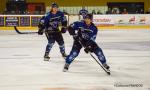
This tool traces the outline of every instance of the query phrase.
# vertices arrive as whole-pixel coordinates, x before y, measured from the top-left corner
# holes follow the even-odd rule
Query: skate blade
[[[107,74],[110,75],[111,75],[110,69],[106,69]]]
[[[67,72],[68,70],[67,69],[63,69],[63,72]]]
[[[109,75],[111,75],[111,73],[109,72],[106,73]]]
[[[112,75],[111,74],[110,68],[108,69],[103,66],[102,66],[105,71],[108,75]]]
[[[49,61],[49,58],[44,58],[44,61]]]

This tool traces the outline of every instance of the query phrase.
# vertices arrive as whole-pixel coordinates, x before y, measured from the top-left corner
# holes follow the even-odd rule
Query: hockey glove
[[[87,40],[86,46],[84,50],[86,53],[93,52],[94,52],[95,48],[96,50],[98,46],[97,45],[93,40],[89,40],[88,42]]]
[[[91,46],[86,47],[84,50],[87,54],[88,53],[93,51],[93,50]]]
[[[38,30],[38,35],[43,35],[43,30],[41,29]]]
[[[38,29],[38,35],[43,35],[44,29],[45,28],[44,25],[43,21],[41,21],[38,26],[39,31]]]
[[[66,27],[62,27],[61,29],[61,33],[66,33],[67,29]]]

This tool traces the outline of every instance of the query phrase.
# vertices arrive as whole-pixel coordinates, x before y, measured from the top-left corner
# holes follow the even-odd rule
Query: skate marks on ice
[[[114,90],[112,88],[108,89],[107,89],[100,87],[87,88],[83,89],[85,88],[80,88],[77,86],[79,88],[44,88],[40,90]]]
[[[133,51],[150,51],[150,46],[149,48],[150,44],[150,41],[140,41],[134,42],[136,41],[132,42],[126,42],[128,41],[124,42],[104,42],[104,44],[100,43],[99,44],[99,45],[103,45],[104,49],[114,50],[118,50]]]
[[[40,89],[43,90],[69,90],[66,88],[42,88],[44,89]]]
[[[1,71],[0,76],[0,83],[1,81],[0,88],[2,90],[24,90],[28,87],[28,90],[45,90],[43,89],[50,90],[61,90],[65,89],[74,90],[128,90],[149,90],[146,88],[120,88],[114,89],[114,83],[118,83],[118,82],[131,84],[129,82],[141,83],[145,86],[150,86],[150,81],[149,77],[150,75],[149,71],[150,67],[150,43],[149,45],[150,39],[148,34],[148,30],[145,34],[141,31],[133,31],[139,33],[140,37],[133,37],[128,37],[129,35],[127,31],[122,31],[121,34],[115,31],[102,31],[98,37],[97,40],[104,51],[109,64],[111,68],[111,75],[109,76],[104,72],[90,56],[85,54],[82,49],[80,55],[76,59],[71,65],[67,73],[62,72],[64,61],[59,53],[59,49],[56,43],[51,52],[51,59],[48,63],[43,61],[43,54],[45,49],[45,45],[47,44],[46,38],[41,37],[34,35],[4,35],[0,36],[0,41],[2,41],[0,47],[0,68]],[[64,35],[65,40],[67,37],[66,43],[68,54],[71,49],[72,41],[69,37]],[[84,87],[88,88],[79,88],[80,86]],[[86,86],[91,85],[90,88]],[[130,35],[133,33],[130,31]],[[119,37],[118,39],[118,35],[120,35]]]

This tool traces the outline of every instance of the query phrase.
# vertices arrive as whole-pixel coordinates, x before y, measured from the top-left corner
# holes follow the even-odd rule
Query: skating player
[[[91,14],[87,14],[84,18],[84,20],[79,22],[75,22],[69,26],[68,30],[71,36],[72,35],[74,39],[74,41],[73,46],[71,51],[69,55],[67,56],[66,61],[64,68],[64,70],[62,71],[66,72],[69,68],[69,66],[78,55],[79,54],[82,47],[86,48],[83,50],[87,53],[92,52],[90,53],[95,53],[98,58],[102,64],[106,69],[107,69],[111,68],[107,65],[105,56],[104,55],[102,50],[97,44],[95,41],[97,35],[97,31],[98,31],[96,26],[92,23],[92,20],[93,18]]]
[[[50,57],[49,58],[49,53],[51,49],[55,42],[56,41],[59,45],[60,51],[63,57],[65,58],[67,56],[65,52],[64,40],[62,34],[63,33],[65,33],[67,28],[67,21],[65,15],[64,17],[64,13],[58,10],[59,7],[58,6],[56,3],[52,3],[51,6],[51,11],[47,13],[44,17],[42,17],[40,21],[38,34],[41,35],[43,34],[45,28],[45,33],[48,40],[48,44],[47,44],[45,53],[44,57],[44,61],[49,61]],[[61,30],[59,30],[60,23],[62,26]]]
[[[83,19],[88,13],[88,11],[84,8],[86,7],[81,7],[83,8],[79,11],[79,15],[82,15]]]

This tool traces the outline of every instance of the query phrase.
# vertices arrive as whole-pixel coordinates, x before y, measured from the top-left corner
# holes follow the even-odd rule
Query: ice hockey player
[[[82,15],[83,18],[82,19],[88,14],[88,10],[85,9],[85,7],[81,7],[83,8],[79,11],[79,15]]]
[[[65,65],[63,71],[66,72],[69,68],[69,66],[78,55],[79,54],[82,47],[84,47],[84,51],[87,53],[95,53],[98,58],[104,67],[104,68],[108,69],[111,68],[107,65],[105,56],[104,55],[102,50],[97,44],[95,41],[97,35],[97,31],[98,31],[96,26],[92,23],[93,16],[91,14],[87,14],[84,18],[84,20],[83,21],[75,22],[68,27],[68,30],[71,36],[72,34],[74,41],[72,49],[69,55],[67,56]]]
[[[43,34],[45,28],[45,33],[48,40],[48,44],[47,44],[45,53],[44,57],[44,61],[49,61],[50,57],[49,58],[49,53],[51,49],[55,42],[56,41],[59,45],[60,51],[62,55],[62,57],[65,57],[63,58],[67,57],[66,53],[65,52],[64,40],[62,34],[63,33],[65,33],[67,29],[67,21],[65,15],[64,17],[64,13],[58,10],[59,7],[58,6],[56,3],[52,3],[51,6],[51,11],[46,14],[46,15],[41,18],[39,25],[39,29],[38,34],[41,35]],[[59,30],[60,23],[62,26],[61,30]]]

